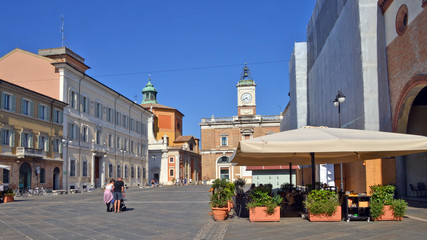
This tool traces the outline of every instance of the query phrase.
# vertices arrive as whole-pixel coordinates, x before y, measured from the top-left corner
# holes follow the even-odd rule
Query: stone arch
[[[427,74],[421,74],[415,76],[409,81],[405,85],[400,96],[396,106],[395,115],[393,121],[393,128],[394,132],[403,133],[407,133],[407,128],[409,117],[410,112],[412,108],[412,105],[415,99],[423,88],[427,87]]]

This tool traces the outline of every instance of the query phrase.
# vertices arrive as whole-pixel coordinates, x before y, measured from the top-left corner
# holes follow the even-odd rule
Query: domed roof
[[[155,89],[153,85],[151,82],[151,78],[149,78],[149,82],[145,85],[147,86],[142,90],[142,93],[149,92],[155,92],[157,93],[156,87]]]

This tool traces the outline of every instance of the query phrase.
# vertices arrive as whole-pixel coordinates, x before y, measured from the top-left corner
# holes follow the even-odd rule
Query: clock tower
[[[239,81],[236,87],[237,87],[238,106],[238,116],[252,116],[256,115],[256,108],[255,89],[256,85],[252,78],[250,71],[247,66],[246,63],[242,73]]]

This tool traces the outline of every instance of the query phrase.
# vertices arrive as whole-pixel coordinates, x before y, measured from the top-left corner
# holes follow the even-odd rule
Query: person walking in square
[[[107,183],[104,193],[104,203],[105,203],[107,208],[107,212],[111,212],[112,210],[112,208],[110,208],[110,205],[113,199],[113,192],[115,179],[111,179],[109,183],[108,185]]]
[[[114,211],[117,212],[121,212],[120,207],[121,202],[125,196],[124,191],[124,183],[122,178],[120,176],[116,182],[115,180],[113,193],[114,199]]]

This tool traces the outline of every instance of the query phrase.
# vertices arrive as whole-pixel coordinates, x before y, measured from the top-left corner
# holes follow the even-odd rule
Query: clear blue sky
[[[158,91],[158,100],[160,104],[176,108],[184,114],[183,134],[200,137],[200,119],[213,116],[220,117],[229,117],[237,115],[237,95],[236,86],[245,62],[247,62],[257,86],[257,113],[263,115],[276,115],[283,111],[289,100],[288,63],[294,42],[306,41],[306,27],[315,5],[315,0],[252,0],[248,1],[234,0],[204,1],[200,0],[138,1],[51,1],[42,0],[38,1],[2,1],[0,12],[0,57],[15,48],[19,48],[36,53],[38,49],[61,47],[60,15],[64,15],[65,25],[66,45],[75,52],[86,59],[86,64],[92,68],[86,73],[132,100],[142,101],[142,91],[148,80],[148,74],[151,73],[152,82]]]

